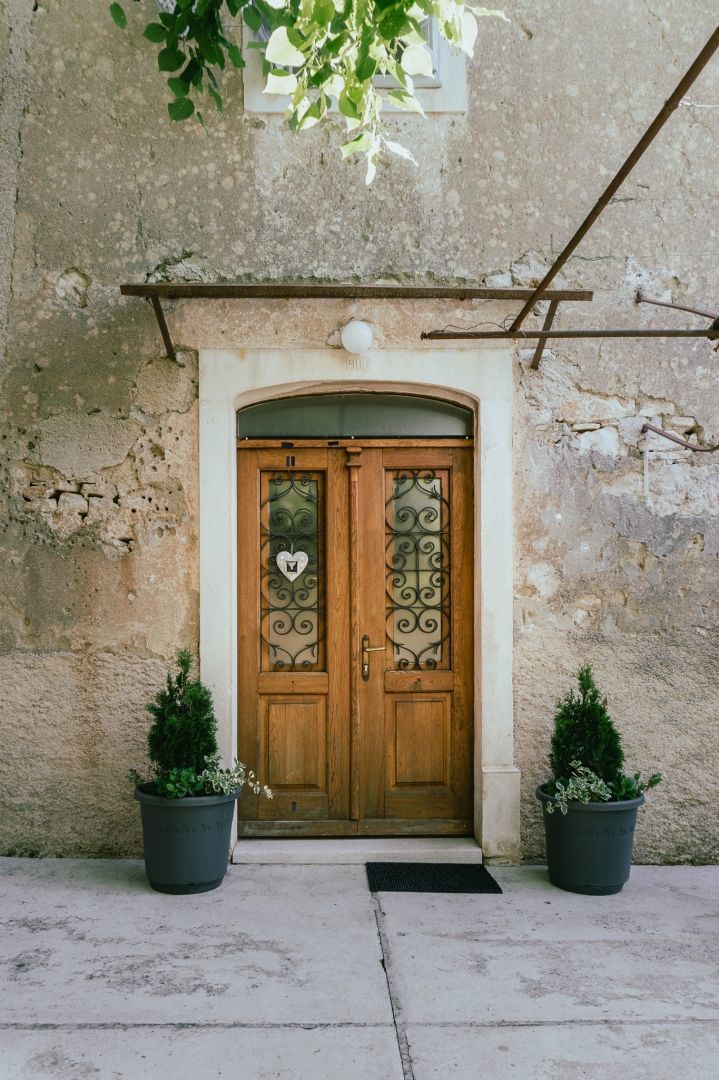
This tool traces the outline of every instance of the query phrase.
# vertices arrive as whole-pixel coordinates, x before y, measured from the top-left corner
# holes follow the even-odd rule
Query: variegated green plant
[[[639,772],[629,777],[620,772],[615,780],[607,783],[589,768],[583,765],[576,759],[570,763],[571,774],[566,782],[559,780],[552,781],[547,787],[547,792],[553,796],[555,801],[544,803],[544,810],[550,815],[558,808],[563,815],[567,815],[570,801],[585,804],[590,802],[634,800],[646,791],[658,785],[664,777],[658,773],[652,774],[647,780],[643,780]]]
[[[244,23],[255,33],[264,26],[270,37],[267,41],[251,41],[247,46],[261,49],[267,93],[289,97],[287,116],[292,131],[305,131],[322,121],[335,104],[345,121],[349,137],[341,147],[344,158],[356,153],[367,156],[367,183],[372,183],[379,158],[386,150],[413,161],[410,151],[388,138],[381,113],[388,105],[395,109],[424,113],[415,93],[415,76],[432,75],[432,60],[424,31],[428,19],[433,18],[443,39],[472,57],[478,32],[478,19],[487,16],[506,18],[502,12],[455,0],[175,0],[174,6],[145,27],[144,36],[158,46],[158,67],[169,75],[167,82],[174,99],[167,105],[171,119],[181,121],[200,114],[196,108],[197,95],[206,90],[219,110],[223,108],[217,69],[245,67],[241,44],[224,24],[241,14]],[[120,2],[110,4],[110,13],[119,27],[127,27],[127,16]],[[394,87],[378,89],[374,79],[381,75],[391,76]]]
[[[270,800],[274,795],[268,786],[260,784],[253,771],[249,770],[243,763],[235,759],[231,767],[223,769],[219,753],[206,756],[204,769],[199,773],[192,767],[174,767],[162,773],[157,773],[151,783],[155,794],[167,798],[182,798],[196,796],[219,795],[228,795],[241,790],[246,786],[256,795],[262,795]],[[138,786],[146,782],[136,770],[129,770],[128,777],[132,784]]]
[[[607,801],[612,799],[612,792],[610,788],[604,781],[588,768],[584,766],[577,760],[572,760],[571,765],[572,772],[566,783],[559,780],[554,783],[553,794],[556,802],[549,802],[545,803],[545,809],[548,814],[552,814],[557,807],[564,816],[568,811],[568,803],[574,801],[586,804],[592,801]]]

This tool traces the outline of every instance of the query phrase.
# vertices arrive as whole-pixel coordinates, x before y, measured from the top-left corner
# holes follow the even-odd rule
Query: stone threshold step
[[[477,863],[482,863],[482,850],[472,838],[351,839],[250,839],[244,838],[237,841],[232,852],[231,864],[318,865],[362,864],[371,861]]]

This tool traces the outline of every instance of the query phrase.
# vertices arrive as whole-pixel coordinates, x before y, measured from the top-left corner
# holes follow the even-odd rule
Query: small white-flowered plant
[[[205,756],[206,767],[200,775],[200,779],[204,782],[204,790],[213,792],[217,794],[230,794],[246,785],[257,795],[262,794],[269,799],[273,798],[271,789],[267,786],[258,783],[253,771],[247,769],[243,763],[235,759],[231,768],[222,768],[220,754]]]
[[[166,798],[181,798],[208,795],[241,793],[242,787],[247,786],[257,795],[261,794],[269,799],[273,798],[271,789],[265,785],[260,785],[253,772],[247,770],[244,764],[235,759],[231,768],[223,769],[220,764],[220,754],[205,756],[205,769],[199,774],[191,767],[176,767],[162,773],[158,772],[151,782],[153,793]],[[140,774],[131,769],[127,776],[134,785],[142,785],[144,781]]]
[[[612,797],[612,792],[608,785],[598,776],[588,768],[584,766],[577,760],[573,760],[569,763],[574,773],[564,785],[561,781],[556,781],[554,793],[555,802],[545,802],[545,809],[548,814],[552,814],[557,807],[564,816],[568,811],[568,802],[575,801],[586,804],[592,801],[609,801]]]

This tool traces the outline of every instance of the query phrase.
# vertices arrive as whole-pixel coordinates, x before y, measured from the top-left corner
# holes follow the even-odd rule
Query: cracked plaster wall
[[[416,341],[422,328],[505,319],[511,309],[494,304],[249,302],[168,305],[184,367],[165,361],[151,312],[141,301],[119,298],[121,280],[328,280],[530,283],[557,252],[717,23],[710,0],[610,0],[601,7],[523,0],[507,5],[512,25],[484,21],[470,81],[470,114],[391,121],[421,167],[393,158],[367,193],[360,165],[338,162],[336,126],[297,138],[285,133],[281,118],[244,114],[240,77],[227,81],[227,112],[208,117],[208,130],[170,124],[151,51],[138,35],[120,34],[95,0],[0,1],[0,343],[2,354],[0,667],[3,671],[0,850],[46,854],[122,854],[139,850],[137,815],[123,776],[142,759],[146,702],[179,644],[197,644],[197,348],[217,346],[322,346],[351,314],[375,322],[387,347]],[[641,816],[636,851],[639,860],[712,861],[718,858],[715,783],[719,757],[716,722],[719,457],[676,450],[652,439],[647,470],[640,429],[645,418],[706,442],[719,442],[718,357],[706,342],[558,342],[535,373],[522,349],[516,354],[516,758],[523,771],[523,846],[526,859],[542,858],[541,824],[532,791],[543,775],[553,705],[582,661],[591,660],[623,731],[629,764],[668,776]],[[565,269],[565,283],[595,288],[594,304],[566,306],[562,325],[688,325],[681,316],[633,304],[636,287],[666,299],[716,306],[718,70],[716,59]]]

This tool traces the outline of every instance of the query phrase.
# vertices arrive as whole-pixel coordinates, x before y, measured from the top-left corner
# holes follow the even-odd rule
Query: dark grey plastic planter
[[[542,805],[550,882],[558,887],[573,892],[591,895],[605,895],[618,893],[629,878],[637,810],[645,801],[644,794],[635,799],[616,802],[570,802],[567,814],[563,815],[558,809],[548,815],[545,804],[557,801],[540,786],[536,790],[536,795]]]
[[[210,891],[221,884],[227,869],[234,804],[239,794],[188,797],[179,799],[164,798],[153,794],[151,783],[135,787],[134,797],[140,804],[143,831],[145,866],[150,885],[157,891],[174,894],[189,894]]]

